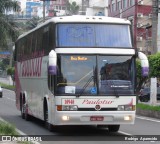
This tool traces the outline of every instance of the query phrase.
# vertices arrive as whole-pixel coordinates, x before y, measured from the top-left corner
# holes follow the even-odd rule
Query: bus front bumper
[[[102,111],[89,111],[85,112],[79,111],[57,111],[54,116],[53,119],[52,124],[57,125],[99,125],[109,125],[130,124],[134,124],[135,118],[135,111]]]

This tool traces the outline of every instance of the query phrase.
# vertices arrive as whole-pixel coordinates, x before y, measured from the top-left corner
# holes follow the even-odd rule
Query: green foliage
[[[15,90],[15,86],[5,84],[0,82],[0,86],[3,88],[11,90]]]
[[[15,71],[15,68],[13,67],[9,67],[7,70],[7,75],[14,75]]]
[[[79,9],[79,5],[77,5],[77,4],[74,0],[71,4],[68,0],[67,2],[67,8],[69,15],[74,15],[78,14]]]
[[[151,55],[148,57],[149,61],[150,69],[150,73],[149,77],[155,77],[159,78],[160,76],[160,53],[156,53],[155,55]]]
[[[36,27],[38,24],[40,20],[40,18],[38,17],[33,17],[33,18],[28,20],[26,23],[26,30],[30,30]]]
[[[140,103],[136,105],[138,109],[139,108],[145,110],[151,110],[156,111],[160,111],[160,106],[153,106],[145,104]]]
[[[7,66],[8,68],[9,63],[9,59],[7,58],[3,59],[0,61],[0,69],[2,70],[6,70]]]
[[[11,19],[6,15],[4,14],[8,11],[18,11],[20,8],[20,6],[19,6],[17,1],[7,0],[0,0],[0,35],[1,33],[0,40],[0,46],[3,47],[7,47],[7,43],[8,43],[7,41],[8,39],[14,41],[15,41],[19,34],[18,31],[19,31],[17,26],[14,23],[12,19]]]
[[[18,135],[18,134],[14,126],[5,122],[1,121],[0,122],[0,135]]]

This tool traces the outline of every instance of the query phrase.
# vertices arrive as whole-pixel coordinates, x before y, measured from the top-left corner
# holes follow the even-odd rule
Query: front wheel
[[[53,125],[49,123],[48,118],[48,108],[46,106],[44,113],[44,121],[45,129],[46,127],[49,131],[53,131]]]
[[[120,126],[121,125],[108,125],[109,132],[117,132],[119,130]]]

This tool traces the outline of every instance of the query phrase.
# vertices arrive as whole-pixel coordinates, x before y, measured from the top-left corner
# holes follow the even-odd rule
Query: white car
[[[0,87],[0,97],[1,99],[3,95],[3,91],[1,85]]]

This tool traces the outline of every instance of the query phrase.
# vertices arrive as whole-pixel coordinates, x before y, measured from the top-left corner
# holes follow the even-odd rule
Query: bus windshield
[[[128,48],[132,48],[131,38],[129,25],[111,24],[82,24],[84,23],[78,24],[73,24],[68,23],[64,24],[57,24],[57,39],[56,46],[59,47],[103,47],[117,47]]]
[[[134,81],[135,77],[134,72],[134,65],[135,67],[134,61],[131,56],[110,56],[90,55],[58,55],[58,68],[57,77],[56,90],[56,94],[65,95],[99,95],[115,95],[122,96],[120,95],[126,96],[134,94]]]

